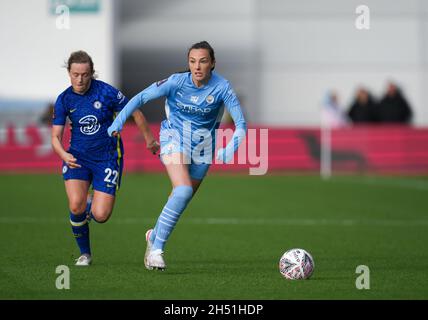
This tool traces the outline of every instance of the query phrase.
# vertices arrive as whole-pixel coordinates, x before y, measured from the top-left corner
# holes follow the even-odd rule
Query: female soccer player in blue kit
[[[166,97],[166,111],[167,119],[162,122],[160,134],[161,152],[161,159],[165,166],[173,187],[172,192],[160,215],[154,228],[147,231],[146,236],[147,246],[144,261],[146,268],[150,270],[157,269],[164,270],[166,266],[163,255],[165,245],[178,220],[203,180],[212,162],[215,144],[215,131],[219,127],[225,105],[235,122],[235,130],[232,138],[226,147],[218,150],[216,158],[229,163],[246,133],[246,123],[238,100],[229,82],[214,71],[216,61],[213,49],[208,42],[204,41],[195,44],[188,50],[188,59],[189,71],[172,75],[166,79],[156,82],[131,99],[118,115],[108,130],[108,134],[115,136],[120,132],[127,118],[138,108],[149,101],[161,97]]]
[[[69,204],[70,220],[73,232],[80,250],[80,256],[76,262],[77,266],[89,266],[92,260],[90,244],[88,223],[90,218],[100,223],[106,222],[111,215],[115,200],[115,195],[120,186],[123,164],[123,146],[120,136],[110,137],[107,133],[107,128],[112,124],[115,114],[123,109],[128,100],[122,93],[108,84],[94,79],[94,66],[91,57],[84,51],[72,52],[68,60],[67,65],[71,86],[59,95],[55,103],[52,130],[52,147],[63,161],[62,171]],[[132,113],[136,123],[142,132],[148,147],[154,154],[159,150],[159,144],[155,139],[142,113],[138,110]],[[71,121],[71,135],[70,148],[66,151],[62,144],[62,139],[67,116]],[[91,183],[94,191],[92,200],[87,203],[87,196]]]

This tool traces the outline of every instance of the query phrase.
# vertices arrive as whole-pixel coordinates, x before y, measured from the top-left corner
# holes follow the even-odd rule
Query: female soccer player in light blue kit
[[[67,63],[67,68],[70,78],[71,86],[58,96],[55,106],[52,130],[52,147],[63,161],[62,171],[69,203],[70,217],[73,232],[81,254],[76,263],[77,266],[87,266],[91,264],[92,258],[90,244],[88,220],[92,217],[96,221],[102,223],[108,220],[112,212],[115,200],[115,196],[120,184],[123,164],[123,146],[120,137],[109,137],[106,131],[113,121],[115,114],[125,106],[128,100],[120,91],[106,83],[94,79],[93,61],[85,51],[76,51],[71,54]],[[147,148],[156,153],[159,148],[159,144],[154,138],[143,114],[138,110],[133,113],[134,119],[142,132],[147,143]],[[67,116],[71,122],[71,135],[70,148],[66,151],[62,144],[62,139]],[[87,195],[91,183],[94,190],[93,201],[87,202]]]
[[[247,128],[245,120],[241,110],[240,103],[228,81],[213,71],[216,63],[213,49],[208,42],[204,41],[195,44],[188,50],[188,59],[189,71],[172,75],[168,78],[154,83],[131,99],[118,115],[108,130],[108,134],[115,136],[120,132],[127,118],[138,108],[149,101],[161,97],[166,97],[166,111],[167,119],[162,122],[160,131],[161,159],[165,166],[173,187],[172,192],[160,215],[154,228],[147,231],[146,235],[147,247],[144,259],[145,267],[150,270],[155,269],[165,270],[166,266],[163,256],[165,245],[178,220],[203,180],[213,159],[215,146],[215,131],[219,127],[225,105],[235,123],[235,130],[232,138],[226,147],[219,149],[216,158],[226,163],[230,161],[245,136]]]

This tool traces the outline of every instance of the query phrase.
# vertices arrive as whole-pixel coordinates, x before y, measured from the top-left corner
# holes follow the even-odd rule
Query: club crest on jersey
[[[125,97],[122,92],[119,91],[117,95],[117,99],[120,100],[119,103],[120,104],[124,101]]]
[[[98,122],[97,118],[93,115],[87,115],[79,120],[79,124],[81,125],[80,130],[83,134],[88,135],[92,135],[96,133],[100,129],[100,125]]]
[[[95,101],[93,105],[95,107],[93,108],[100,109],[102,107],[102,103],[99,101]]]
[[[208,104],[212,104],[214,101],[214,97],[212,95],[208,95],[210,96],[207,96],[206,101]]]

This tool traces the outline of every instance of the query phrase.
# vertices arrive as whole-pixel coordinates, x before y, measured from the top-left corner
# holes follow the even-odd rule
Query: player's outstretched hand
[[[119,132],[120,132],[119,127],[118,129],[116,125],[115,124],[114,122],[107,130],[108,135],[111,136],[117,137]]]
[[[155,155],[159,150],[160,149],[160,145],[158,141],[154,140],[152,142],[148,143],[147,144],[147,149],[151,151],[151,153]]]
[[[70,153],[66,153],[65,157],[63,159],[65,163],[66,163],[68,167],[72,169],[75,168],[79,168],[82,166],[76,163],[77,159],[71,154]]]

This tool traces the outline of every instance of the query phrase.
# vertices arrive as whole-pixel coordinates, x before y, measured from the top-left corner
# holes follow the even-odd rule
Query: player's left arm
[[[159,143],[156,140],[145,117],[142,112],[137,108],[132,114],[134,120],[136,124],[142,133],[144,138],[146,142],[147,147],[153,154],[157,153],[160,147]],[[127,104],[128,104],[129,100],[118,90],[113,87],[110,87],[113,95],[112,100],[113,98],[113,107],[114,111],[120,113]]]
[[[163,96],[167,96],[171,88],[175,86],[175,82],[172,75],[166,80],[159,81],[154,83],[148,87],[129,100],[117,116],[112,124],[107,131],[110,136],[118,134],[122,129],[128,117],[132,114],[139,108],[149,101],[159,98]]]
[[[222,148],[219,149],[217,155],[217,159],[221,160],[226,163],[229,163],[233,158],[234,153],[237,151],[240,145],[244,139],[246,135],[247,130],[247,126],[240,104],[239,100],[230,85],[228,85],[224,97],[224,103],[233,120],[235,125],[235,129],[232,138],[224,149]]]
[[[142,133],[146,142],[146,146],[153,154],[157,153],[160,147],[159,143],[155,138],[151,129],[143,113],[138,109],[132,114],[132,115],[136,124]]]

